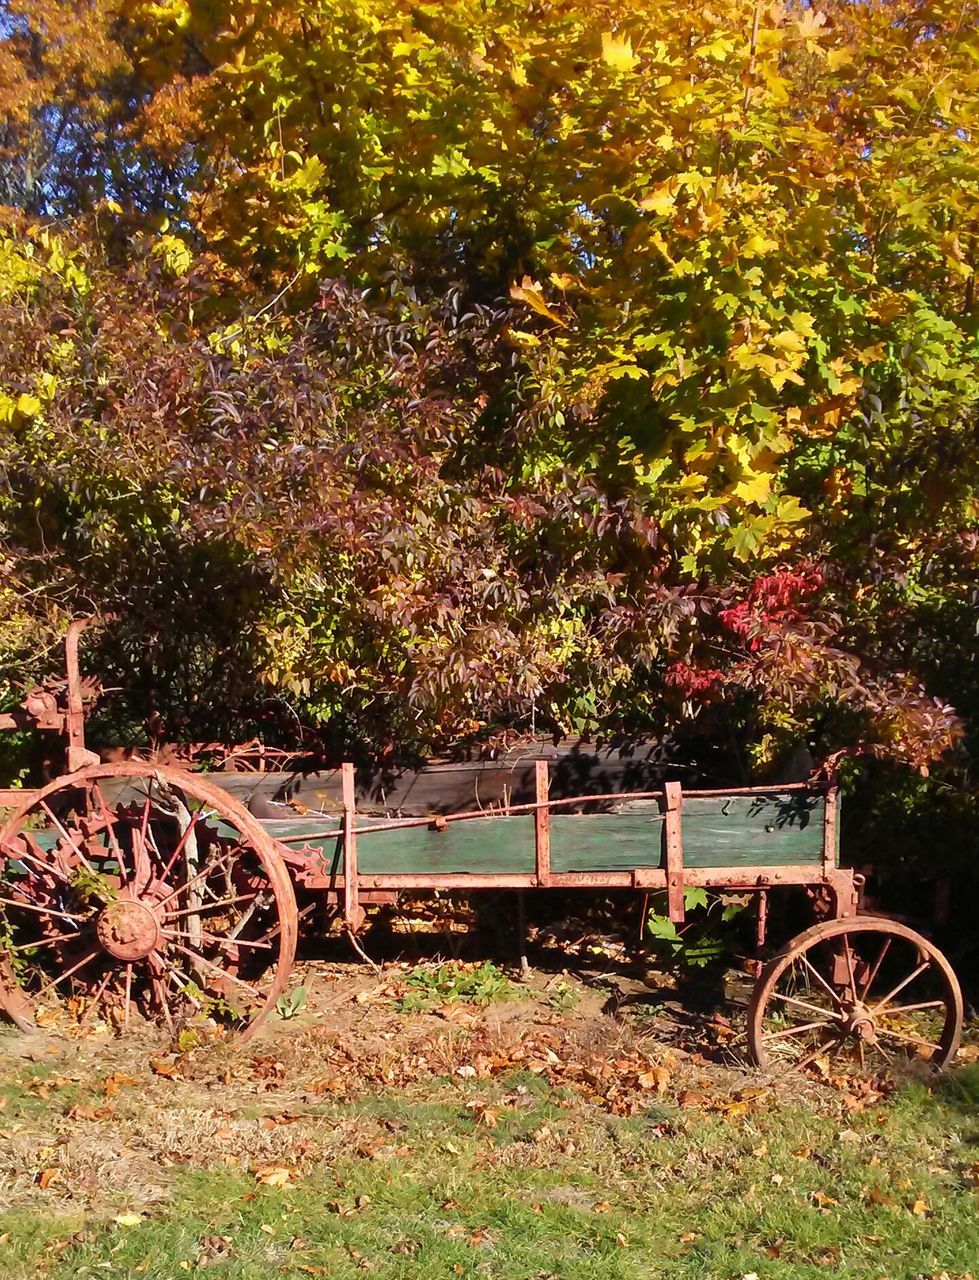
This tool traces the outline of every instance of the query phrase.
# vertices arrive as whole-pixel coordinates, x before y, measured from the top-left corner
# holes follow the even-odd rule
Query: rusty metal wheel
[[[955,1055],[962,1030],[963,1003],[958,981],[947,959],[932,943],[905,925],[881,918],[858,917],[824,921],[791,940],[764,968],[755,985],[748,1012],[748,1042],[755,1064],[766,1070],[800,1068],[821,1059],[878,1070],[914,1059],[943,1070]]]
[[[295,957],[297,914],[292,882],[274,840],[242,805],[205,779],[171,768],[133,763],[89,767],[55,781],[26,800],[0,832],[0,1007],[22,1028],[101,1017],[124,1029],[137,1014],[159,1019],[172,1030],[189,1017],[205,1015],[251,1036],[283,992]]]

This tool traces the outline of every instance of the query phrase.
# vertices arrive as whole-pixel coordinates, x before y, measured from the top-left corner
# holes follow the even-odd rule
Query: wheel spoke
[[[206,821],[207,817],[214,816],[215,811],[199,810],[191,815],[191,820],[186,829],[182,834],[173,854],[164,870],[162,877],[165,881],[183,850],[198,821]]]
[[[123,1022],[124,1028],[128,1029],[130,1016],[132,983],[133,975],[133,963],[126,963],[124,991],[124,1007]]]
[[[843,1002],[838,995],[829,984],[812,964],[804,953],[801,953],[798,958],[826,991],[837,1006],[842,1008]]]
[[[843,1036],[838,1036],[834,1039],[832,1039],[817,1047],[797,1063],[793,1064],[795,1070],[803,1070],[814,1061],[821,1056],[827,1056],[837,1047],[843,1043]]]
[[[767,1042],[783,1039],[823,1027],[829,1027],[834,1024],[826,1019],[802,1024],[776,1032],[763,1034],[762,1039]]]
[[[172,964],[161,954],[159,958],[167,968],[170,979],[175,981],[182,994],[193,1003],[199,1011],[202,1007],[199,1002],[191,992],[188,985],[184,980],[179,970]]]
[[[931,958],[926,958],[915,970],[892,989],[885,997],[870,1008],[869,1013],[875,1014],[883,1010],[896,995],[904,989],[927,969],[931,966]]]
[[[794,997],[774,990],[771,994],[771,998],[779,1000],[791,1005],[796,1006],[808,1012],[813,1013],[825,1018],[827,1015],[833,1019],[838,1020],[840,1015],[834,1011],[828,1011]]]
[[[36,1001],[40,1001],[47,992],[51,990],[62,982],[71,977],[93,960],[97,958],[100,953],[97,949],[91,953],[69,969],[54,979],[48,982],[34,997]]]
[[[159,953],[154,953],[149,957],[150,979],[150,985],[168,1028],[172,1034],[174,1030],[174,1024],[163,976],[164,971],[162,957]]]
[[[858,998],[854,972],[853,957],[848,937],[844,933],[843,938],[844,957],[845,956],[850,989],[854,1003],[856,1003]]]
[[[224,858],[218,860],[203,868],[192,878],[176,888],[164,898],[157,903],[157,907],[161,907],[180,894],[185,892],[195,883],[215,873],[220,867],[229,865],[234,861],[235,852],[234,850]]]
[[[94,868],[87,858],[82,850],[73,840],[66,829],[44,800],[39,803],[50,820],[56,827],[68,845],[78,857],[82,863],[93,875],[97,874]]]
[[[253,893],[203,904],[198,907],[188,907],[175,912],[167,912],[165,919],[169,921],[190,915],[195,915],[207,911],[213,911],[225,907],[253,900],[257,897],[258,890]]]
[[[884,940],[880,952],[868,977],[864,983],[859,994],[859,1000],[864,1001],[877,974],[891,946],[892,938],[888,935]]]
[[[122,849],[115,832],[114,820],[111,816],[98,783],[94,781],[93,788],[105,824],[108,837],[118,865],[120,878],[124,886],[129,884],[129,880],[125,865]]]
[[[266,942],[245,940],[237,938],[229,938],[203,932],[196,936],[202,941],[230,947],[241,947],[274,951],[272,944]],[[161,934],[168,938],[180,938],[195,941],[196,939],[192,934],[163,929]]]
[[[46,916],[68,920],[76,924],[80,923],[85,918],[51,908],[43,907],[9,898],[0,898],[0,904],[34,912]]]
[[[101,983],[87,1004],[78,1025],[83,1025],[92,1012],[96,1007],[110,981],[115,974],[116,970],[110,969]]]
[[[147,855],[147,842],[146,835],[151,804],[152,776],[149,781],[138,833],[138,839],[133,840],[134,876],[134,882],[138,891],[145,888],[151,879],[152,871],[150,861]]]
[[[203,965],[217,973],[221,978],[234,982],[252,995],[254,999],[261,1001],[265,999],[258,989],[234,975],[202,956],[177,942],[171,941],[169,945],[195,962]]]
[[[68,941],[72,940],[73,935],[66,935],[53,939],[44,939],[35,942],[19,944],[5,948],[9,952],[16,952],[54,947],[62,945]]]
[[[900,1006],[888,1006],[885,1012],[887,1016],[891,1016],[931,1008],[948,1008],[946,1001],[941,999],[934,1000],[924,1001],[913,1004]]]
[[[32,853],[25,850],[10,856],[15,860],[23,860],[33,864],[45,874],[59,878],[66,885],[70,885],[69,878],[60,867],[39,857],[36,853]],[[43,853],[33,840],[33,845],[39,852]],[[25,832],[25,839],[28,838]]]
[[[883,1036],[906,1043],[928,1048],[941,1053],[942,1046],[933,1042],[928,1041],[883,1027],[875,1026],[875,1031],[878,1036]]]

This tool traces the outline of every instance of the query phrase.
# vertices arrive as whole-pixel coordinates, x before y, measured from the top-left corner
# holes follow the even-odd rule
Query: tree
[[[274,687],[320,690],[319,713],[385,705],[389,722],[424,736],[535,707],[557,724],[660,723],[664,698],[751,726],[758,764],[772,760],[786,741],[818,728],[825,742],[873,742],[921,763],[955,736],[948,687],[916,626],[921,592],[931,597],[930,635],[967,604],[960,574],[941,575],[943,560],[965,565],[977,515],[975,247],[977,35],[969,9],[950,3],[671,6],[464,0],[406,8],[389,0],[127,3],[82,11],[126,61],[75,96],[60,158],[86,154],[75,137],[107,138],[85,197],[52,185],[43,209],[84,218],[71,229],[93,286],[68,285],[80,323],[65,337],[54,301],[28,306],[34,337],[7,338],[11,402],[38,400],[17,464],[37,482],[44,458],[58,457],[42,503],[66,546],[79,536],[100,547],[84,589],[98,597],[130,580],[147,521],[164,602],[172,558],[220,545],[218,580],[235,564],[254,623],[226,613],[245,671],[261,670]],[[27,68],[46,18],[22,9],[2,55]],[[16,489],[8,518],[28,544],[33,491]],[[100,451],[122,423],[133,456],[105,460]],[[7,252],[38,255],[38,239],[19,225]],[[222,404],[252,425],[216,428]],[[814,564],[819,591],[792,594]],[[756,633],[730,626],[743,605]],[[323,566],[342,565],[339,596]],[[189,486],[206,469],[203,498]]]

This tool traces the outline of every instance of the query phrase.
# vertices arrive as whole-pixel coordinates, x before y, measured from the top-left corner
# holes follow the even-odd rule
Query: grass
[[[708,1015],[681,1036],[658,1041],[650,1019],[604,1016],[605,996],[566,977],[535,992],[490,966],[449,965],[363,975],[358,990],[345,972],[318,972],[303,1006],[250,1048],[186,1030],[167,1053],[154,1032],[114,1041],[108,1028],[78,1039],[31,1042],[0,1034],[0,1280],[177,1280],[185,1274],[223,1280],[342,1280],[368,1274],[383,1280],[774,1280],[964,1280],[979,1268],[979,1050],[971,1044],[958,1070],[938,1085],[852,1078],[765,1080],[744,1068],[734,1032]]]
[[[286,1117],[224,1110],[220,1094],[207,1098],[210,1118],[203,1121],[198,1086],[166,1082],[170,1123],[178,1133],[181,1114],[193,1139],[195,1165],[178,1153],[168,1163],[165,1191],[110,1184],[93,1207],[77,1208],[54,1181],[50,1211],[38,1212],[44,1194],[0,1214],[0,1276],[14,1280],[118,1276],[160,1280],[201,1273],[218,1280],[303,1280],[307,1277],[494,1277],[500,1280],[693,1278],[873,1277],[965,1276],[979,1259],[979,1069],[971,1066],[937,1092],[909,1083],[888,1100],[843,1118],[835,1095],[804,1104],[760,1091],[743,1112],[706,1111],[689,1092],[654,1100],[642,1114],[620,1118],[529,1073],[511,1072],[492,1080],[434,1078],[413,1087],[372,1092],[351,1101],[290,1107]],[[102,1081],[89,1090],[31,1064],[4,1084],[0,1129],[50,1138],[39,1159],[58,1161],[57,1134],[66,1106],[107,1105]],[[146,1092],[132,1085],[119,1090],[111,1120],[87,1120],[110,1146],[144,1140],[137,1113],[147,1111]]]

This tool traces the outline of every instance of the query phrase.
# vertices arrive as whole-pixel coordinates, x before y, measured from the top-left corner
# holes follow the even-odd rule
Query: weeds
[[[417,969],[406,978],[404,994],[397,1003],[399,1010],[406,1012],[430,1010],[451,1003],[468,1003],[481,1006],[512,997],[513,992],[511,983],[505,974],[490,961],[475,966],[456,962],[446,962],[433,969]]]

